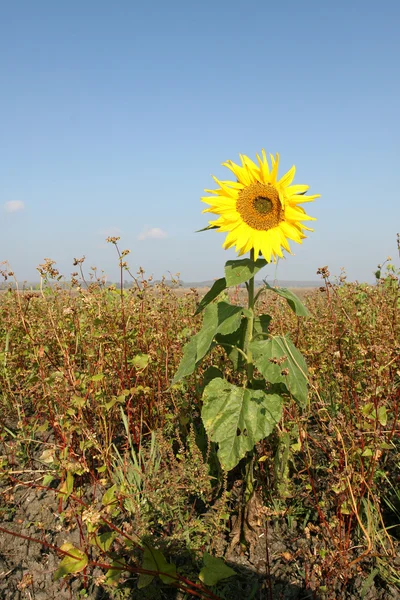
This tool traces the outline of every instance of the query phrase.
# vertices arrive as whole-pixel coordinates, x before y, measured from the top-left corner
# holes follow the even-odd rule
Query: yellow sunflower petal
[[[232,245],[237,243],[237,234],[233,229],[233,231],[231,230],[227,235],[225,241],[225,245],[228,245],[228,247],[232,246]]]
[[[244,155],[241,155],[242,164],[247,168],[251,176],[253,182],[260,181],[261,179],[261,174],[260,170],[254,162],[248,157]]]
[[[277,152],[275,159],[272,154],[270,154],[272,169],[271,173],[270,178],[271,183],[276,183],[277,179],[280,156]]]
[[[240,166],[236,164],[231,161],[227,161],[221,165],[224,166],[230,169],[234,174],[238,180],[240,182],[245,184],[246,186],[252,183],[251,178],[246,168]]]
[[[229,241],[229,243],[226,239],[224,243],[223,242],[223,247],[224,249],[228,249],[232,247],[235,243],[234,239],[233,241]]]
[[[294,225],[290,223],[282,223],[281,228],[282,232],[286,238],[288,238],[300,244],[302,239],[301,235],[302,235],[300,230]]]
[[[308,185],[298,184],[294,184],[296,185],[291,185],[287,187],[286,192],[287,195],[290,196],[298,194],[302,194],[306,192],[309,188],[309,186]]]
[[[225,195],[231,197],[237,197],[237,191],[229,187],[215,177],[213,176],[214,181],[220,186],[220,190],[218,190],[218,194],[220,194]]]
[[[261,250],[263,239],[263,232],[261,231],[253,231],[253,244],[255,256],[256,260]]]
[[[284,234],[281,228],[279,229],[280,235],[280,243],[283,248],[288,252],[291,254],[292,254],[291,249],[286,236]]]
[[[284,257],[283,256],[281,248],[281,237],[280,233],[279,228],[275,228],[271,230],[270,231],[271,244],[273,252],[280,257]]]
[[[296,201],[299,203],[305,203],[314,201],[315,199],[320,197],[320,194],[315,194],[317,195],[305,196],[307,195],[296,196]]]
[[[232,188],[239,190],[243,189],[244,185],[245,184],[235,181],[227,181],[223,180],[225,181],[221,181],[221,183]]]
[[[267,262],[271,262],[272,249],[271,242],[270,238],[267,236],[263,240],[262,242],[261,251],[264,257]]]
[[[286,218],[293,221],[312,220],[316,220],[316,219],[310,216],[305,213],[304,209],[298,206],[295,207],[291,206],[287,206],[285,209],[285,218]]]
[[[260,167],[260,171],[261,179],[264,183],[268,183],[270,179],[270,171],[268,162],[265,151],[263,148],[262,153],[262,160],[258,154],[257,153],[257,157]]]
[[[296,171],[296,169],[294,165],[293,165],[289,171],[279,180],[278,185],[284,187],[285,187],[289,186],[292,182],[294,178]]]
[[[249,240],[249,236],[248,233],[244,227],[238,227],[236,231],[237,231],[236,236],[236,247],[239,248],[243,248],[247,244]]]
[[[236,205],[236,200],[229,198],[223,198],[217,199],[214,197],[202,197],[201,200],[203,202],[210,205],[212,208],[206,210],[212,210],[212,213],[214,210],[218,211],[222,209],[224,210],[228,208],[235,209]]]

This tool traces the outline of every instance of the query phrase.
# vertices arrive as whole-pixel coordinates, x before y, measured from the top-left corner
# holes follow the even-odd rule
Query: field
[[[193,315],[202,294],[197,290],[175,291],[161,283],[153,288],[142,271],[131,290],[108,289],[95,277],[85,283],[77,274],[70,290],[57,288],[58,272],[47,263],[40,291],[11,291],[0,294],[0,598],[43,600],[55,598],[123,599],[246,598],[392,600],[400,597],[400,490],[399,486],[400,300],[398,273],[390,265],[373,286],[346,282],[345,276],[332,285],[326,268],[321,270],[321,288],[301,293],[311,316],[298,318],[280,296],[264,291],[258,309],[271,314],[270,334],[288,333],[307,361],[309,380],[308,403],[301,408],[291,396],[285,399],[283,415],[273,434],[256,445],[257,488],[249,502],[243,507],[243,481],[240,468],[222,472],[214,444],[207,439],[200,417],[203,374],[210,365],[219,368],[230,382],[236,376],[224,351],[214,347],[195,374],[171,386],[185,343],[198,331],[202,317]],[[244,518],[248,533],[245,540],[237,533]],[[241,290],[231,290],[230,300],[237,303]]]

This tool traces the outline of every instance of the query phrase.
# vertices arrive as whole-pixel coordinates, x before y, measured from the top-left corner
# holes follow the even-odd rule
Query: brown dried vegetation
[[[41,539],[48,548],[59,552],[61,545],[50,524],[37,535],[16,526],[18,489],[42,490],[53,496],[65,536],[79,530],[78,545],[91,558],[78,583],[88,591],[88,569],[97,569],[96,582],[114,598],[123,598],[141,571],[141,547],[148,542],[176,559],[179,575],[175,585],[190,597],[235,598],[233,584],[219,584],[212,592],[195,582],[195,563],[205,550],[222,555],[229,550],[229,536],[239,509],[235,474],[225,477],[220,471],[214,447],[207,443],[199,418],[202,373],[171,388],[170,382],[181,357],[182,347],[199,325],[193,314],[198,298],[195,289],[178,295],[163,283],[154,288],[141,270],[128,290],[107,287],[94,268],[87,282],[83,274],[83,259],[74,260],[80,272],[73,274],[71,286],[64,285],[53,261],[48,259],[40,268],[42,287],[25,293],[12,288],[0,295],[0,445],[0,521],[13,523],[0,529]],[[309,406],[304,411],[289,398],[277,433],[257,447],[261,485],[254,529],[266,533],[263,544],[276,534],[285,542],[279,553],[264,555],[260,587],[273,598],[273,569],[277,560],[312,598],[345,598],[346,589],[362,588],[366,580],[380,586],[379,598],[390,598],[399,583],[400,494],[399,490],[400,300],[398,274],[390,264],[384,274],[378,273],[376,286],[347,283],[344,275],[333,285],[326,267],[320,270],[325,286],[306,297],[310,318],[297,319],[280,298],[266,292],[259,309],[272,315],[272,331],[287,333],[306,357],[310,378]],[[213,351],[205,362],[223,369],[230,378],[228,359]],[[108,240],[118,249],[121,272],[127,272],[126,251],[119,252],[116,238]],[[250,557],[261,549],[247,547],[252,568],[258,562]],[[136,597],[171,597],[164,591]],[[27,589],[32,584],[28,571],[24,576]],[[109,534],[109,544],[97,536]]]

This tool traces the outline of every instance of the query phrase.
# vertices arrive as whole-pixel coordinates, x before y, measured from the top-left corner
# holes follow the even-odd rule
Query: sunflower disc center
[[[265,184],[258,181],[247,186],[240,191],[236,203],[236,209],[245,223],[255,230],[266,231],[278,226],[285,218],[284,209],[281,202],[277,188],[272,184]]]
[[[261,196],[259,196],[254,199],[254,207],[256,211],[263,215],[266,214],[270,213],[273,209],[273,203],[269,198]]]

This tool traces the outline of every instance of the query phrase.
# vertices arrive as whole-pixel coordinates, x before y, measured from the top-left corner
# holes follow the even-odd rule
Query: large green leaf
[[[176,580],[176,566],[173,564],[168,562],[160,551],[150,546],[146,546],[144,550],[142,568],[151,571],[156,571],[163,583],[170,584],[174,583]],[[149,585],[155,576],[145,573],[141,573],[139,577],[137,587],[141,589]],[[168,575],[174,576],[170,578]]]
[[[207,552],[205,552],[203,558],[204,567],[200,570],[199,578],[204,584],[208,586],[212,586],[216,584],[220,581],[228,578],[237,574],[233,569],[226,565],[223,559],[215,557],[211,555]]]
[[[265,287],[269,290],[274,292],[280,296],[286,299],[290,307],[295,313],[298,316],[302,316],[306,317],[309,316],[309,312],[299,298],[292,292],[286,288],[280,288],[271,286],[264,280]]]
[[[227,286],[225,277],[220,279],[216,280],[211,288],[205,295],[200,302],[196,310],[195,315],[199,314],[206,306],[216,298],[217,298],[220,293],[225,290]]]
[[[215,336],[219,333],[226,335],[233,333],[240,327],[242,318],[242,307],[232,305],[226,302],[221,302],[208,305],[204,313],[203,325],[201,330],[193,337],[185,347],[183,357],[181,361],[177,372],[174,377],[173,384],[193,372],[197,365],[208,352]]]
[[[227,287],[239,285],[253,277],[256,273],[268,263],[265,259],[260,258],[254,261],[248,258],[244,259],[227,261],[225,268],[225,276]]]
[[[306,403],[308,395],[307,385],[308,379],[308,373],[306,364],[304,358],[294,345],[288,336],[275,336],[266,340],[254,341],[250,343],[250,351],[252,352],[254,363],[262,375],[271,383],[284,383],[291,394],[303,405]]]
[[[233,385],[223,379],[213,379],[204,390],[203,397],[202,420],[210,440],[219,444],[218,454],[222,467],[226,470],[230,470],[235,467],[248,451],[252,450],[256,443],[270,434],[281,416],[282,408],[282,398],[276,394],[268,394],[260,390],[252,390]]]

